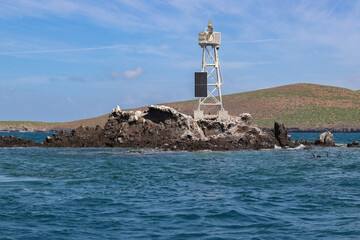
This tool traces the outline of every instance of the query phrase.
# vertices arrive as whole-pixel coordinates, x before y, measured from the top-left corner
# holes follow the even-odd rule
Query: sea
[[[195,152],[163,152],[152,149],[91,148],[0,148],[0,239],[221,239],[360,239],[360,148],[347,148],[345,144],[360,139],[360,133],[334,133],[335,141],[340,147],[318,147],[308,150],[246,150],[222,152],[203,151]],[[41,143],[49,133],[1,133],[1,135],[12,135],[32,139]],[[293,139],[303,139],[315,140],[319,133],[291,133]]]

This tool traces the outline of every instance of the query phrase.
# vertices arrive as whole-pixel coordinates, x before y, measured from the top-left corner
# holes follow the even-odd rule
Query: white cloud
[[[273,42],[288,41],[285,39],[256,39],[252,40],[238,40],[230,41],[226,41],[226,43],[260,43],[269,42]]]
[[[131,53],[164,57],[160,62],[165,60],[168,65],[168,57],[177,57],[179,64],[186,65],[190,67],[201,65],[194,60],[191,64],[182,60],[193,57],[189,51],[183,52],[180,43],[174,38],[179,37],[184,40],[184,44],[195,43],[197,32],[203,30],[208,19],[214,19],[215,29],[220,24],[223,35],[223,43],[240,43],[231,45],[233,55],[239,53],[239,62],[230,62],[223,58],[221,63],[224,68],[235,69],[249,68],[258,65],[272,63],[261,61],[265,59],[275,62],[281,61],[284,65],[296,62],[306,64],[312,61],[321,61],[325,59],[336,67],[345,64],[359,65],[360,59],[360,1],[277,1],[197,0],[180,0],[158,1],[134,0],[99,1],[93,0],[81,1],[61,0],[14,0],[10,1],[0,1],[0,18],[23,18],[30,17],[47,18],[55,16],[61,18],[74,19],[108,28],[119,28],[127,33],[140,32],[144,33],[144,44],[118,45],[78,48],[74,47],[70,44],[66,46],[53,44],[53,49],[42,49],[48,39],[44,41],[36,47],[20,47],[25,41],[17,46],[10,39],[3,46],[10,51],[0,50],[0,55],[14,55],[24,57],[28,54],[53,53],[65,53],[65,59],[77,59],[68,57],[66,52],[79,52],[113,48],[115,54],[121,55],[124,48]],[[143,74],[143,68],[118,72],[110,70],[111,78],[135,79]],[[309,72],[314,72],[320,71],[313,66],[309,66]],[[169,35],[175,39],[166,39],[162,38],[164,34]],[[244,49],[242,43],[249,43],[249,49]],[[89,58],[84,61],[95,61],[101,58]],[[23,39],[20,34],[16,39]],[[15,49],[20,51],[11,51]]]
[[[137,52],[140,54],[145,54],[161,56],[169,57],[174,56],[168,51],[169,47],[166,45],[157,46],[143,45],[139,45],[141,46],[137,46]]]
[[[270,31],[284,38],[291,40],[297,45],[291,44],[293,49],[298,45],[302,45],[309,49],[328,48],[327,54],[332,53],[342,63],[353,63],[357,64],[360,60],[360,1],[336,1],[305,1],[289,7],[287,13],[281,11],[277,11],[273,8],[269,8],[272,13],[275,17],[269,23],[265,23]],[[263,22],[269,20],[269,15],[263,15]]]
[[[85,48],[81,48],[61,49],[57,49],[37,50],[20,51],[8,52],[0,52],[0,55],[12,55],[29,54],[33,54],[52,53],[58,53],[71,52],[90,51],[108,49],[122,49],[127,48],[126,46],[122,45],[109,45],[111,46],[92,47]]]
[[[194,28],[203,27],[203,19],[215,18],[219,13],[240,16],[246,15],[251,1],[244,0],[240,1],[232,0],[221,1],[215,0],[180,0],[158,1],[136,0],[98,1],[94,0],[82,1],[60,0],[13,0],[11,1],[0,1],[0,18],[19,18],[30,17],[45,18],[52,15],[62,18],[86,18],[91,21],[102,26],[119,28],[134,32],[148,31],[149,30],[174,32],[181,33],[188,32],[189,28]]]
[[[42,85],[48,83],[57,83],[68,80],[68,81],[75,82],[82,82],[86,80],[85,78],[78,76],[71,76],[67,77],[61,76],[52,77],[46,76],[34,76],[30,77],[21,77],[10,80],[4,81],[1,82],[3,83],[10,84],[25,85],[29,85],[27,84],[34,85]],[[11,89],[13,88],[8,88]]]
[[[139,77],[146,71],[143,68],[139,67],[138,67],[134,70],[128,70],[124,71],[124,77],[127,79],[134,79]]]
[[[118,72],[110,69],[110,77],[113,79],[136,79],[140,77],[144,72],[145,74],[145,69],[139,66],[134,70],[126,70],[122,72]]]
[[[273,62],[240,62],[234,61],[232,62],[222,62],[221,64],[224,68],[241,69],[252,67],[257,65],[270,64]]]

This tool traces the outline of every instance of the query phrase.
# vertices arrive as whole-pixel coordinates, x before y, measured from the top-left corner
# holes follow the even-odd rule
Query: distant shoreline
[[[302,128],[295,128],[289,127],[287,129],[289,133],[320,133],[324,132],[329,131],[333,133],[360,133],[360,129],[342,128],[344,129],[332,128],[315,128],[317,129],[306,128],[300,129]],[[264,130],[268,130],[272,128],[263,128]]]
[[[11,132],[22,133],[33,133],[40,132],[38,133],[51,132],[58,132],[62,130],[67,131],[71,131],[71,129],[30,129],[26,130],[23,128],[10,127],[8,128],[0,128],[0,132],[3,132],[7,133]]]

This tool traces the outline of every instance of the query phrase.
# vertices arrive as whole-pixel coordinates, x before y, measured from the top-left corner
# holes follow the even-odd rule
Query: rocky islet
[[[215,119],[211,119],[194,120],[191,116],[181,113],[170,107],[153,105],[144,111],[123,111],[119,108],[113,109],[104,127],[86,127],[82,126],[71,131],[62,131],[52,136],[48,136],[43,143],[38,143],[25,139],[10,137],[0,137],[0,147],[113,147],[136,148],[156,148],[175,151],[184,150],[190,151],[205,150],[215,150],[213,151],[248,149],[272,149],[276,147],[287,148],[295,148],[301,145],[312,145],[315,143],[308,141],[292,141],[284,124],[275,122],[274,129],[267,130],[263,130],[257,126],[252,124],[252,116],[247,113],[241,114],[235,117],[231,117],[225,121],[219,121]],[[329,131],[320,135],[314,145],[334,146],[333,137]]]

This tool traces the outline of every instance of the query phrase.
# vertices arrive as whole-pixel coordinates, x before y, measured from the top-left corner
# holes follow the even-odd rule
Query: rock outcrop
[[[353,143],[349,143],[348,142],[347,147],[352,147],[359,148],[360,146],[358,141],[353,141]]]
[[[4,136],[0,136],[0,147],[37,147],[42,145],[41,143],[37,143],[33,141],[28,139],[18,138],[11,135],[8,137]]]
[[[281,123],[275,122],[274,127],[275,139],[277,144],[282,147],[289,146],[291,143],[290,138],[288,135],[287,130],[284,125],[285,124]]]
[[[329,131],[327,131],[323,133],[316,139],[315,144],[315,145],[326,146],[335,146],[334,138],[333,134]]]
[[[195,120],[190,116],[179,112],[167,106],[151,106],[145,111],[121,111],[121,109],[114,109],[103,129],[99,127],[95,128],[82,127],[70,132],[62,132],[46,139],[43,146],[52,147],[105,147],[160,148],[166,150],[202,150],[206,149],[213,150],[259,149],[266,149],[273,148],[277,145],[284,148],[291,147],[296,147],[295,143],[290,141],[286,129],[283,124],[275,123],[275,129],[271,131],[264,131],[258,127],[251,124],[252,118],[250,114],[240,117],[231,117],[225,121],[209,120],[205,119],[201,120]]]
[[[301,144],[307,146],[314,145],[314,142],[313,142],[309,140],[306,140],[302,139],[298,142]]]
[[[251,114],[249,113],[241,113],[243,114],[239,114],[238,117],[239,118],[245,123],[248,124],[252,124],[253,120],[253,118]]]
[[[106,142],[104,136],[104,130],[99,125],[94,128],[82,126],[70,132],[64,131],[60,131],[58,134],[54,133],[53,136],[48,136],[42,145],[45,147],[106,147]]]
[[[202,150],[227,150],[250,149],[296,148],[301,144],[308,146],[312,145],[329,146],[335,146],[333,134],[328,131],[321,134],[314,143],[310,141],[292,141],[284,124],[275,122],[274,129],[264,131],[257,126],[252,124],[253,119],[251,115],[246,113],[238,115],[237,117],[231,117],[225,121],[219,121],[215,119],[209,119],[195,120],[190,116],[179,112],[172,108],[165,106],[151,106],[145,111],[122,111],[119,107],[115,108],[109,117],[103,129],[99,126],[94,128],[82,126],[72,131],[61,131],[57,134],[47,137],[44,143],[37,143],[27,139],[0,136],[0,147],[29,147],[33,146],[50,147],[114,147],[137,148],[158,148],[166,150],[187,150],[191,151]],[[350,147],[359,147],[359,143],[356,141],[346,146]]]

